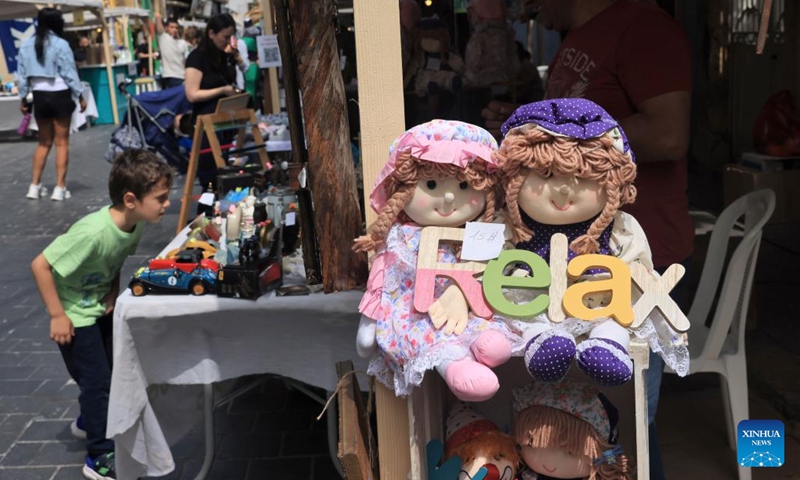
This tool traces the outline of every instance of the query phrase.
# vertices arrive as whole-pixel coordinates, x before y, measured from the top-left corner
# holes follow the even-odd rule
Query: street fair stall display
[[[130,281],[129,288],[134,296],[143,296],[152,293],[180,293],[201,296],[209,293],[224,297],[255,299],[262,294],[282,286],[284,282],[284,268],[288,269],[292,280],[279,293],[306,293],[304,272],[296,267],[299,253],[296,245],[298,232],[297,219],[298,207],[296,194],[285,179],[277,179],[258,165],[224,168],[217,176],[217,192],[208,190],[201,195],[198,203],[204,212],[191,222],[184,242],[137,270]]]
[[[0,0],[0,20],[11,19],[32,18],[37,15],[40,6],[44,6],[48,3],[32,0]],[[91,11],[102,24],[107,25],[102,12],[102,5],[99,1],[87,0],[64,0],[58,3],[61,11],[65,13],[81,10]],[[108,104],[110,113],[108,123],[119,123],[119,113],[117,109],[117,96],[114,88],[110,88],[101,92],[93,91],[99,109],[101,104]],[[113,62],[107,30],[103,27],[103,56],[105,64],[105,80],[110,85],[115,85],[115,77],[112,71]]]
[[[623,440],[635,454],[637,478],[648,478],[647,416],[645,375],[650,347],[682,372],[689,366],[684,334],[689,323],[668,295],[684,273],[678,264],[661,276],[653,272],[646,240],[634,221],[617,210],[634,199],[635,160],[616,121],[594,104],[564,104],[557,102],[528,105],[509,120],[503,133],[507,134],[489,161],[495,164],[494,181],[502,190],[493,223],[463,220],[456,228],[416,222],[424,240],[406,239],[405,246],[416,248],[413,258],[398,262],[398,253],[382,261],[383,252],[392,252],[393,237],[373,233],[392,230],[385,213],[407,213],[407,203],[395,201],[367,216],[376,251],[366,295],[361,305],[362,321],[356,341],[362,355],[376,348],[369,367],[376,377],[379,470],[383,478],[483,478],[494,467],[467,471],[435,443],[445,439],[444,415],[454,398],[464,398],[444,371],[444,383],[434,375],[415,375],[420,382],[407,393],[400,390],[407,368],[422,360],[392,354],[405,341],[421,353],[435,352],[435,345],[422,347],[425,341],[445,338],[445,344],[471,341],[446,337],[435,325],[448,325],[435,317],[461,318],[464,326],[475,317],[506,326],[517,338],[511,340],[512,359],[496,370],[497,389],[469,407],[492,418],[502,431],[512,432],[513,415],[538,402],[546,387],[562,383],[568,388],[589,381],[583,392],[598,388],[611,392],[632,378],[635,408],[622,410],[615,421],[615,409],[595,396],[582,393],[567,403],[575,412],[584,406],[607,420],[582,419],[579,441],[600,439],[579,463],[578,478],[630,478],[634,472],[609,433],[619,423],[635,427],[635,435]],[[359,57],[378,61],[359,68],[362,137],[365,182],[382,189],[387,145],[393,145],[389,157],[397,156],[395,139],[402,126],[402,103],[392,101],[401,91],[399,38],[397,22],[381,22],[376,19],[393,14],[364,1],[354,2]],[[407,192],[405,200],[416,199],[415,190],[440,181],[431,172],[400,179],[398,188]],[[453,214],[457,194],[443,189],[439,197],[430,192],[427,207],[444,214]],[[511,435],[520,446],[525,441],[537,450],[547,448],[547,438],[536,438],[536,418],[526,420],[531,439]],[[407,154],[416,159],[432,151],[436,141],[430,139],[405,145]],[[452,156],[437,155],[438,162],[468,165],[475,157],[452,150]],[[522,459],[529,478],[551,478],[530,459]],[[379,308],[366,301],[375,285],[383,285]],[[382,340],[381,329],[399,328],[398,341]],[[515,404],[509,396],[512,388],[528,397]],[[379,55],[373,47],[371,34],[384,39]],[[390,375],[378,374],[378,360],[389,365]],[[613,466],[627,468],[626,473],[604,474]],[[411,279],[389,275],[395,266]],[[394,318],[409,320],[405,330]],[[429,368],[441,362],[433,353]],[[565,376],[574,361],[579,368]],[[443,314],[433,305],[447,304]],[[533,377],[536,386],[524,390]],[[365,195],[377,195],[366,187]],[[343,459],[351,452],[339,451]]]

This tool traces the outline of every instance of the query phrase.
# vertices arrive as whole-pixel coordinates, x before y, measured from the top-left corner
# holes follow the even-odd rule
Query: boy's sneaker
[[[87,435],[83,424],[82,417],[79,415],[77,419],[70,424],[70,428],[72,435],[78,438],[82,439],[86,439]]]
[[[47,195],[48,191],[47,188],[41,185],[37,185],[31,184],[29,187],[26,197],[30,199],[38,199]]]
[[[67,187],[63,187],[55,186],[53,192],[51,196],[51,200],[56,201],[62,201],[71,197],[71,193],[65,188]]]
[[[93,460],[89,457],[86,458],[86,465],[84,465],[82,473],[86,479],[93,480],[116,480],[115,463],[114,452],[110,452],[97,457]]]

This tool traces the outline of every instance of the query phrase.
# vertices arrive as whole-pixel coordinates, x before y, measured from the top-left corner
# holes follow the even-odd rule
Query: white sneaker
[[[55,186],[53,192],[51,196],[51,200],[56,201],[62,201],[71,198],[71,193],[65,188],[67,187],[63,187]]]
[[[31,184],[27,193],[26,197],[30,199],[38,199],[47,195],[48,191],[47,188],[41,185],[37,185]]]

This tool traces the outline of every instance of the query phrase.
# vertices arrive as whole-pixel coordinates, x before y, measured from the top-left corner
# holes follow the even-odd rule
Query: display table
[[[23,116],[19,109],[21,102],[19,95],[12,95],[10,96],[0,96],[0,131],[14,131],[20,126]]]
[[[96,124],[113,124],[114,120],[109,91],[108,78],[105,64],[99,65],[89,65],[78,67],[79,75],[82,81],[89,83],[97,103],[98,116]],[[137,62],[114,64],[112,68],[112,73],[114,77],[113,89],[127,78],[135,79],[137,76]],[[117,108],[120,120],[121,121],[127,110],[127,103],[122,95],[118,95],[117,102]],[[135,91],[132,85],[128,87],[128,92],[133,95]]]
[[[0,131],[9,131],[16,130],[19,126],[23,117],[19,109],[21,102],[19,96],[4,96],[0,97]],[[98,118],[98,111],[94,96],[89,84],[84,81],[84,96],[87,106],[85,111],[81,113],[77,101],[76,108],[72,115],[71,121],[70,132],[72,133],[76,132],[92,118]],[[37,131],[38,127],[34,115],[29,125],[29,130]]]
[[[117,300],[114,318],[114,365],[109,403],[107,435],[115,440],[118,479],[165,475],[175,468],[167,439],[172,436],[163,425],[168,422],[174,431],[176,419],[158,417],[151,403],[154,395],[165,397],[162,387],[147,392],[150,385],[205,385],[250,374],[269,373],[292,378],[333,392],[338,381],[335,366],[337,362],[349,359],[354,361],[357,370],[366,370],[366,361],[359,358],[355,350],[355,340],[358,324],[358,305],[363,292],[353,291],[327,295],[319,293],[306,296],[278,297],[271,293],[255,301],[216,297],[212,295],[197,297],[186,295],[133,297],[128,289]],[[163,252],[179,247],[186,234],[184,230]],[[189,408],[196,408],[195,398],[178,398]],[[187,433],[192,424],[181,426]]]

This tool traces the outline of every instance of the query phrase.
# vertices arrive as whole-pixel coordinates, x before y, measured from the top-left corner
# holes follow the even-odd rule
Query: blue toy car
[[[215,260],[203,258],[202,250],[194,249],[181,250],[174,258],[150,260],[149,266],[140,268],[134,275],[128,286],[134,296],[142,296],[150,292],[165,293],[190,293],[194,295],[202,295],[215,290],[219,269],[219,265]]]

